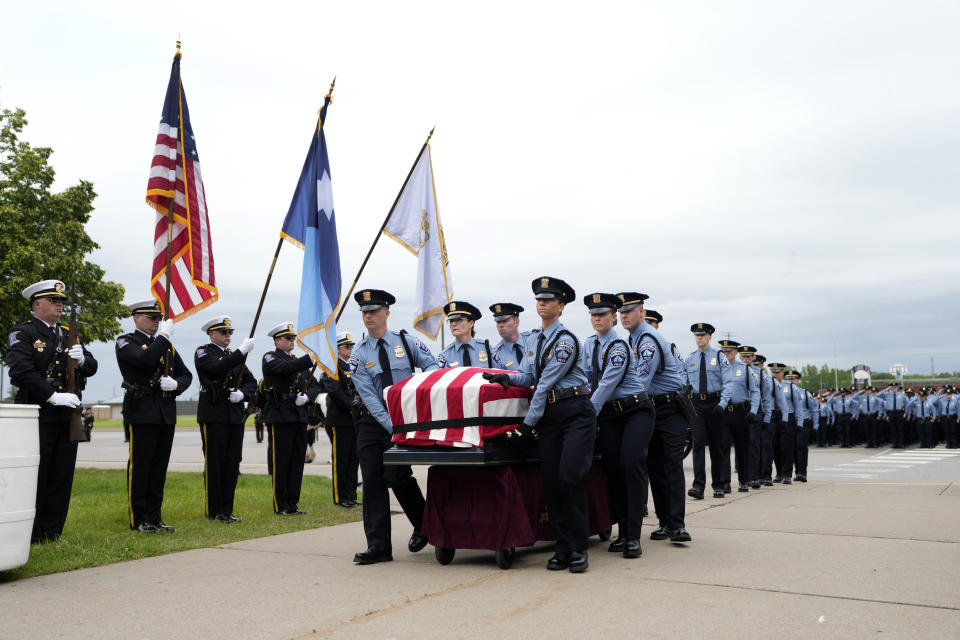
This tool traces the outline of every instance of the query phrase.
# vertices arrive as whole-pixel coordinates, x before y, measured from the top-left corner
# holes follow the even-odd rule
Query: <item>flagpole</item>
[[[169,197],[168,201],[167,224],[166,262],[165,281],[164,308],[163,310],[166,319],[171,319],[171,310],[172,306],[170,300],[171,293],[172,263],[173,213],[174,209],[175,197]],[[164,355],[163,362],[163,370],[165,376],[169,376],[172,366],[171,350],[168,348]],[[176,43],[176,48],[175,59],[181,56],[181,42],[179,33]],[[182,132],[182,113],[180,116],[180,129]],[[181,139],[179,144],[184,144]]]
[[[374,240],[363,261],[358,272],[351,285],[349,290],[344,298],[345,301],[348,301],[365,267],[391,216],[413,173],[429,143],[435,130],[435,126],[429,133],[427,138],[410,170],[388,213],[376,235]],[[335,321],[339,321],[340,317],[345,309],[346,303],[340,307]]]

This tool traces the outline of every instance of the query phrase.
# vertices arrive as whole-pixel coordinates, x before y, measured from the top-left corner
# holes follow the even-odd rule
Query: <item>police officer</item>
[[[817,411],[819,423],[819,427],[817,431],[817,447],[820,448],[830,445],[829,433],[833,420],[833,413],[827,395],[821,394],[815,397],[817,404]]]
[[[443,307],[453,338],[450,345],[443,350],[437,357],[438,365],[442,368],[469,367],[488,367],[492,356],[488,341],[481,341],[475,338],[474,323],[482,317],[481,312],[473,305],[464,301],[451,301]]]
[[[357,444],[356,416],[362,413],[369,415],[358,395],[352,380],[349,362],[354,346],[354,342],[349,332],[338,332],[337,337],[338,359],[338,377],[337,381],[324,372],[321,381],[321,385],[326,393],[326,423],[332,446],[332,494],[334,504],[347,508],[353,508],[359,506],[356,493],[359,463]]]
[[[908,411],[911,420],[916,424],[921,448],[931,448],[935,446],[933,431],[934,423],[938,417],[938,403],[928,389],[924,388],[912,398]]]
[[[786,454],[784,450],[788,445],[790,461],[790,474],[792,474],[792,463],[795,441],[793,431],[787,429],[793,418],[793,406],[790,400],[790,387],[783,379],[785,370],[789,368],[783,363],[775,362],[768,365],[771,376],[771,404],[773,408],[770,418],[773,433],[772,444],[772,455],[776,472],[775,476],[768,486],[782,482],[785,475],[783,461]],[[789,430],[789,438],[783,435]]]
[[[722,417],[713,411],[719,402],[723,385],[723,370],[728,364],[726,359],[720,357],[719,351],[711,346],[711,341],[715,328],[709,323],[699,322],[691,325],[697,349],[689,354],[686,360],[686,374],[689,382],[692,386],[692,398],[697,414],[691,426],[692,432],[692,447],[694,478],[693,483],[687,494],[696,499],[703,499],[705,486],[705,446],[710,442],[711,476],[713,490],[723,492],[722,436],[723,424]]]
[[[587,537],[588,533],[587,495],[584,481],[591,466],[597,426],[596,414],[589,398],[589,387],[581,364],[579,340],[559,321],[565,305],[575,299],[575,290],[563,280],[548,275],[533,280],[531,285],[542,326],[532,353],[528,352],[516,374],[484,374],[484,378],[496,382],[536,388],[521,428],[527,430],[537,428],[541,469],[550,524],[557,541],[555,552],[546,565],[549,570],[568,570],[573,573],[582,573],[588,569]]]
[[[851,422],[850,424],[852,408],[856,403],[848,397],[849,393],[847,389],[841,388],[832,398],[832,410],[835,416],[837,430],[841,448],[849,448],[852,443]]]
[[[271,328],[266,334],[274,340],[274,350],[264,354],[262,361],[263,378],[261,384],[265,398],[264,419],[269,429],[274,514],[283,515],[301,515],[305,513],[298,505],[301,491],[303,471],[307,442],[307,402],[314,402],[320,391],[320,386],[312,372],[313,361],[309,353],[299,357],[292,356],[297,334],[292,323],[282,322]]]
[[[363,513],[364,528],[368,549],[355,554],[353,561],[359,564],[370,564],[392,560],[391,526],[388,488],[391,488],[414,529],[408,543],[409,552],[419,552],[427,543],[427,538],[420,533],[425,503],[423,495],[409,465],[383,465],[383,452],[392,445],[392,423],[384,401],[384,391],[391,385],[413,375],[415,366],[424,371],[438,369],[437,362],[425,344],[418,339],[407,336],[405,331],[390,331],[387,325],[391,305],[395,303],[395,297],[386,291],[375,289],[365,289],[354,294],[368,335],[356,346],[350,359],[353,382],[369,414],[361,414],[357,421],[359,458],[364,490]]]
[[[650,309],[645,309],[645,321],[651,326],[655,329],[659,330],[659,326],[663,319],[662,315],[658,312],[654,310]]]
[[[759,405],[759,376],[755,377],[747,364],[736,359],[738,353],[755,353],[754,347],[748,347],[743,351],[743,345],[731,340],[722,340],[720,349],[728,364],[723,371],[723,388],[720,401],[713,411],[722,418],[734,444],[738,472],[739,492],[749,492],[750,474],[749,446],[750,436],[750,425],[756,424]],[[714,488],[714,498],[723,498],[725,491]],[[725,463],[729,465],[729,450],[724,450]]]
[[[130,527],[144,533],[171,532],[175,529],[163,522],[161,513],[165,478],[174,436],[176,417],[176,398],[188,388],[193,378],[171,341],[174,330],[174,320],[163,320],[159,305],[155,300],[149,299],[127,305],[133,316],[135,330],[116,338],[115,351],[125,390],[122,413],[124,422],[129,428],[128,495],[128,514]]]
[[[819,428],[818,422],[819,416],[817,409],[817,404],[810,392],[799,386],[799,381],[802,377],[799,371],[791,370],[785,374],[785,379],[793,385],[796,391],[797,427],[795,434],[795,444],[794,455],[795,475],[794,480],[800,482],[807,482],[807,468],[809,444],[811,438],[811,434]]]
[[[56,280],[46,280],[29,285],[21,293],[29,302],[32,318],[12,328],[9,334],[7,357],[11,381],[17,388],[16,403],[39,405],[39,445],[40,451],[34,521],[31,536],[32,543],[58,539],[62,533],[68,511],[77,454],[77,443],[69,440],[69,427],[72,414],[81,403],[81,394],[86,378],[97,373],[98,362],[82,345],[68,345],[68,328],[58,323],[67,299],[63,282]],[[70,358],[76,361],[75,393],[67,393],[67,365]]]
[[[245,364],[245,357],[253,349],[254,340],[248,337],[243,340],[237,351],[229,349],[234,329],[229,316],[217,315],[205,322],[200,329],[208,335],[211,342],[196,349],[194,361],[198,378],[201,385],[197,409],[197,417],[203,439],[205,495],[205,516],[226,524],[233,524],[241,520],[233,514],[234,498],[242,452],[244,425],[247,415],[244,403],[255,401],[258,383]]]
[[[742,364],[746,366],[746,370],[749,375],[749,387],[751,391],[751,403],[752,411],[745,416],[744,420],[747,433],[746,448],[746,457],[741,460],[740,454],[736,454],[738,472],[747,474],[749,488],[759,488],[759,462],[756,456],[759,455],[761,436],[760,430],[761,426],[761,374],[759,370],[752,366],[756,355],[756,348],[749,345],[740,345],[737,349],[738,356]]]
[[[525,310],[522,306],[512,303],[503,302],[492,304],[489,308],[492,313],[501,341],[492,349],[492,366],[501,369],[518,371],[526,353],[532,349],[533,343],[530,338],[535,335],[541,330],[519,331],[519,314]]]
[[[772,486],[772,480],[771,469],[773,461],[773,432],[774,428],[772,424],[776,403],[776,396],[773,391],[775,381],[765,369],[766,357],[757,353],[754,359],[754,366],[759,370],[760,378],[760,434],[759,449],[752,458],[756,471],[755,476],[757,481],[751,483],[751,488],[757,489],[761,486]],[[777,411],[777,420],[779,420],[779,411]]]
[[[684,516],[685,512],[683,452],[687,436],[688,422],[680,407],[680,394],[687,381],[683,361],[675,347],[666,341],[661,334],[644,321],[644,302],[649,296],[635,292],[623,292],[616,295],[621,300],[620,315],[621,323],[630,334],[629,343],[637,363],[639,380],[646,390],[654,407],[656,419],[648,454],[648,470],[659,526],[650,536],[653,540],[670,540],[674,542],[688,542],[692,538],[685,528]]]
[[[619,298],[609,293],[592,293],[582,299],[589,310],[590,320],[596,334],[587,338],[584,345],[583,359],[585,372],[590,383],[592,404],[597,415],[598,437],[619,524],[618,538],[609,545],[610,552],[621,552],[625,558],[638,558],[641,554],[640,539],[644,505],[648,487],[646,469],[647,452],[655,421],[653,409],[637,375],[636,360],[631,356],[629,345],[612,330],[617,323],[617,311],[621,304]]]
[[[861,417],[864,427],[866,444],[866,448],[878,448],[880,443],[879,421],[882,416],[882,401],[876,397],[874,389],[868,387],[861,396],[860,401]]]
[[[790,367],[785,367],[780,374],[780,395],[781,405],[787,417],[781,422],[780,454],[781,458],[781,480],[783,484],[792,484],[792,477],[795,466],[796,451],[798,435],[797,431],[802,430],[804,422],[807,418],[807,412],[801,401],[800,394],[796,383],[800,375]]]

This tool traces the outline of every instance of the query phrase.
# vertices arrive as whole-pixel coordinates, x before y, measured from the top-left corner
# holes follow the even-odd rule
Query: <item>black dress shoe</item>
[[[411,536],[408,543],[408,550],[412,553],[418,552],[424,548],[428,542],[427,537],[415,531]]]
[[[787,477],[784,477],[782,481],[783,484],[786,485],[792,484],[792,482],[791,478]]]
[[[608,552],[617,553],[624,552],[626,541],[622,537],[618,537],[608,545]]]
[[[290,509],[290,514],[293,515],[306,515],[306,511],[302,510],[297,507],[291,510]]]
[[[783,479],[782,476],[778,475],[779,476],[775,476],[772,481],[774,483],[778,483],[782,482]]]
[[[174,532],[176,528],[166,524],[162,520],[152,523],[159,531],[170,532]]]
[[[660,526],[650,534],[650,540],[665,540],[669,538],[671,534],[668,528]]]
[[[761,485],[762,484],[758,481],[752,481],[750,484],[750,488],[755,489],[759,489]]]
[[[704,497],[703,489],[699,487],[691,487],[688,491],[688,496],[692,497],[701,501]]]
[[[675,543],[690,542],[692,538],[685,528],[680,528],[673,531],[670,537],[670,541]]]
[[[773,481],[769,479],[762,481],[762,485],[764,486],[771,487],[773,486]]]
[[[745,483],[740,483],[738,488],[738,492],[748,492],[749,488],[747,484]]]
[[[238,523],[243,521],[238,517],[232,514],[228,514],[227,517],[229,519],[230,523]]]
[[[730,483],[725,483],[723,487],[723,492],[728,495],[732,491]]]
[[[586,571],[589,565],[588,560],[588,553],[585,549],[584,551],[573,551],[570,556],[569,565],[569,571],[572,573],[582,573]]]
[[[366,550],[355,554],[353,562],[363,565],[392,561],[392,549],[386,546],[372,545]]]
[[[344,500],[339,503],[338,506],[345,508],[353,508],[357,506],[357,502],[354,500]]]
[[[625,547],[623,551],[623,558],[639,558],[642,554],[641,544],[639,539],[632,539],[626,541]]]
[[[566,554],[556,553],[548,560],[547,567],[548,570],[562,570],[570,567],[571,558],[571,554]]]
[[[230,520],[230,516],[226,514],[217,514],[214,519],[219,522],[227,524],[231,524],[234,522]]]
[[[713,497],[716,498],[723,498],[725,495],[724,491],[720,489],[717,489],[713,491]]]
[[[796,477],[796,481],[805,483],[807,482],[807,478],[805,474],[798,474]]]
[[[137,526],[136,530],[142,533],[156,533],[160,531],[154,524],[145,522]]]

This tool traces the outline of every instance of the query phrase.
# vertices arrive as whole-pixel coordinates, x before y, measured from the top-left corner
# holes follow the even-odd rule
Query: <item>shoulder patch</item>
[[[573,354],[574,348],[572,344],[565,340],[561,339],[554,347],[554,353],[557,362],[562,364],[567,362]]]
[[[349,359],[348,363],[351,373],[355,373],[359,366],[359,359],[357,355],[352,354]]]
[[[264,361],[266,362],[270,362],[275,358],[274,354],[270,353],[268,353],[264,355]]]
[[[426,344],[422,342],[419,338],[415,338],[416,342],[416,345],[419,350],[426,354],[430,354],[429,349]]]
[[[627,359],[627,349],[621,344],[617,344],[609,352],[607,361],[609,366],[618,368],[623,366]]]
[[[121,349],[127,345],[127,339],[123,337],[121,337],[116,340],[116,345],[118,349]]]
[[[197,348],[196,355],[198,358],[202,358],[208,355],[206,351],[203,347]]]
[[[637,350],[638,356],[644,360],[649,362],[657,352],[657,348],[654,343],[649,341],[641,343]]]
[[[443,369],[446,365],[446,361],[447,363],[445,356],[441,353],[437,358],[438,366]]]
[[[8,346],[12,346],[17,342],[19,334],[19,331],[12,331],[9,335],[8,342]]]

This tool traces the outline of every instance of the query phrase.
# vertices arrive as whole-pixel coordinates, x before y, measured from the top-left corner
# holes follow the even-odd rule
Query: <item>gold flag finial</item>
[[[334,76],[327,94],[324,98],[332,99],[332,95],[335,85],[336,80],[336,76]]]
[[[428,144],[431,139],[436,127],[436,124],[431,130],[429,133],[427,138],[425,144]]]
[[[181,52],[181,44],[180,33],[178,33],[178,36],[176,42],[176,48],[175,57],[179,57],[182,55]]]

